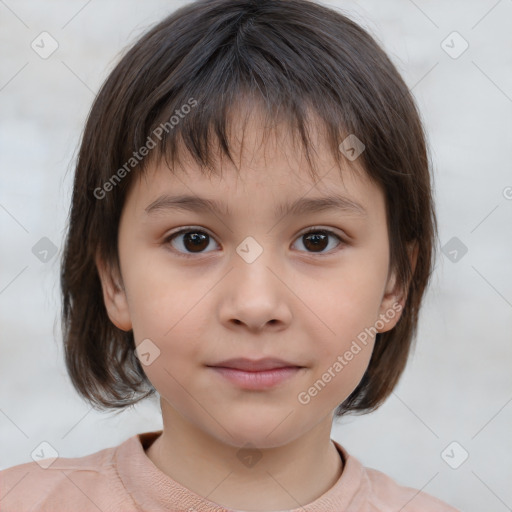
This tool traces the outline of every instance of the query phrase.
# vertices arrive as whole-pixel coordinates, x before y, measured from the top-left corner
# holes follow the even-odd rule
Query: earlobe
[[[396,283],[396,276],[394,272],[388,280],[385,292],[382,300],[379,312],[379,319],[380,323],[376,321],[377,332],[382,333],[391,330],[399,321],[405,302],[404,293]],[[382,325],[381,329],[378,327]]]
[[[97,255],[95,261],[102,287],[104,304],[110,319],[115,326],[124,331],[130,331],[132,327],[125,291],[123,287],[120,283],[120,278],[109,268],[103,262],[101,258]]]
[[[396,274],[394,271],[388,280],[380,310],[380,319],[384,321],[385,325],[382,329],[378,329],[378,332],[385,332],[390,330],[398,323],[407,300],[408,291],[410,282],[404,288],[397,285],[396,278]],[[416,267],[419,247],[417,242],[412,242],[407,245],[407,249],[411,266],[412,276]]]

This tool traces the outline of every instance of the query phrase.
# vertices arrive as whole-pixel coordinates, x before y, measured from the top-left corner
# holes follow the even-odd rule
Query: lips
[[[265,358],[257,360],[242,358],[233,358],[228,360],[223,361],[207,366],[219,368],[228,368],[250,372],[259,372],[285,368],[301,368],[303,367],[295,363],[276,358]]]
[[[216,374],[221,377],[223,381],[247,391],[269,391],[289,381],[295,376],[299,375],[304,367],[293,362],[277,358],[250,359],[246,358],[234,358],[227,360],[221,361],[212,365],[206,365]]]

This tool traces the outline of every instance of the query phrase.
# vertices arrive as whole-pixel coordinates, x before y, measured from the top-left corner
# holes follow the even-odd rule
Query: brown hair
[[[299,133],[313,177],[317,176],[309,152],[308,111],[321,121],[331,151],[337,163],[348,163],[338,146],[351,133],[366,145],[358,160],[372,181],[384,190],[390,246],[390,268],[397,272],[398,285],[407,293],[407,301],[396,327],[384,333],[378,333],[369,366],[357,387],[335,411],[336,417],[351,412],[366,412],[376,409],[393,390],[403,372],[416,331],[420,305],[432,271],[437,228],[432,196],[430,166],[423,127],[411,93],[387,55],[367,32],[341,13],[309,0],[199,0],[178,9],[142,36],[118,63],[101,88],[91,108],[83,134],[76,167],[71,207],[61,269],[62,315],[65,361],[72,382],[78,393],[97,409],[121,409],[156,393],[136,357],[133,331],[124,332],[112,324],[107,314],[95,260],[96,254],[115,272],[120,272],[117,245],[119,220],[126,195],[135,176],[145,173],[149,159],[165,158],[170,163],[180,162],[178,148],[183,146],[202,168],[215,172],[211,140],[213,130],[220,149],[234,164],[227,134],[230,113],[236,115],[238,100],[256,98],[269,119],[285,119],[293,134]],[[416,240],[419,249],[416,268],[412,270],[406,244]]]

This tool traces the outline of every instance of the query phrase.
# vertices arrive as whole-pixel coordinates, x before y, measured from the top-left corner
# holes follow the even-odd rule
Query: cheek
[[[163,248],[147,250],[140,250],[131,254],[131,265],[127,266],[127,276],[128,304],[134,328],[150,330],[154,336],[161,338],[171,335],[179,325],[208,292],[212,285],[204,279],[196,279],[172,262]]]
[[[338,322],[336,334],[326,336],[315,340],[315,360],[307,387],[301,390],[304,394],[304,400],[299,396],[299,402],[304,404],[307,399],[323,410],[332,410],[347,398],[358,385],[369,364],[374,346],[375,336],[371,331],[367,332],[361,326],[363,322],[352,319],[346,323]]]
[[[375,335],[374,327],[377,320],[381,297],[385,281],[385,263],[374,261],[376,259],[360,257],[349,262],[330,274],[330,278],[320,286],[321,280],[316,280],[316,287],[303,288],[302,293],[308,299],[304,302],[312,309],[305,310],[303,325],[315,349],[310,353],[313,359],[314,369],[308,382],[311,388],[305,392],[321,407],[335,407],[347,398],[360,381],[368,366],[373,350]]]
[[[195,280],[193,286],[188,276],[154,260],[146,265],[139,259],[138,264],[129,275],[126,284],[128,292],[128,305],[132,322],[134,335],[137,345],[149,338],[156,346],[160,352],[157,365],[148,366],[144,368],[150,379],[159,366],[167,368],[171,372],[179,372],[193,361],[201,362],[201,340],[204,336],[201,329],[207,319],[204,307],[204,301],[212,285],[204,280]]]
[[[308,281],[296,295],[305,298],[304,303],[307,307],[304,312],[311,329],[314,323],[316,327],[316,337],[320,337],[324,340],[321,345],[328,352],[332,352],[333,346],[341,350],[347,342],[354,338],[365,329],[373,325],[377,319],[382,297],[385,281],[385,276],[376,266],[373,261],[373,268],[361,260],[355,264],[345,264],[324,279],[320,275],[314,282]]]

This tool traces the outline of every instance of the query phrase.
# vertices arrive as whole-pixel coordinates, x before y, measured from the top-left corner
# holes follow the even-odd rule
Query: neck
[[[254,510],[254,504],[258,503],[258,510],[285,510],[298,508],[314,501],[331,488],[341,476],[343,465],[341,457],[330,438],[332,418],[327,417],[309,431],[287,444],[271,448],[241,447],[228,445],[198,429],[175,411],[167,410],[164,415],[164,428],[162,433],[147,450],[146,454],[159,470],[191,491],[222,506],[239,510]]]

